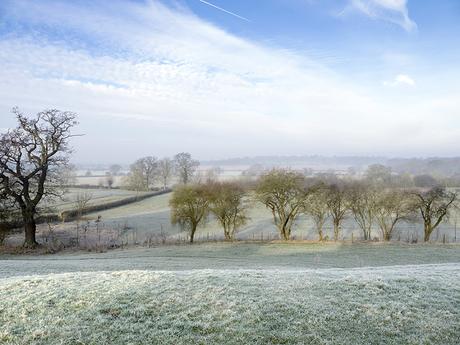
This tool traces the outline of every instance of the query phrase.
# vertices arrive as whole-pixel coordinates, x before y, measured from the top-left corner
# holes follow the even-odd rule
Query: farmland
[[[110,252],[101,254],[62,254],[51,256],[3,256],[0,267],[0,342],[7,344],[97,344],[101,339],[114,344],[190,344],[234,344],[250,342],[256,344],[351,344],[456,344],[460,330],[460,247],[453,245],[385,245],[379,244],[329,245],[299,244],[203,244],[192,246],[175,246]]]

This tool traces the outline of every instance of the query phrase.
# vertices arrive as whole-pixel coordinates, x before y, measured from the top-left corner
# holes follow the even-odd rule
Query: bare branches
[[[18,108],[13,108],[13,114],[17,117],[18,127],[0,136],[0,194],[15,201],[21,209],[26,227],[26,241],[28,245],[35,246],[35,225],[34,216],[37,211],[37,207],[44,197],[57,195],[56,188],[60,186],[59,169],[67,165],[70,152],[69,140],[72,136],[70,131],[76,124],[76,114],[69,112],[63,112],[56,109],[45,110],[39,113],[34,117],[28,117],[21,113]]]
[[[304,206],[309,190],[307,187],[305,177],[298,173],[280,169],[271,171],[261,177],[255,191],[257,200],[263,203],[272,213],[273,219],[283,239],[289,240],[291,236],[291,229],[294,222]]]
[[[441,223],[444,219],[448,217],[451,209],[458,200],[458,196],[456,193],[447,191],[444,187],[434,187],[424,191],[415,191],[412,193],[415,199],[415,206],[420,211],[424,224],[424,234],[425,232],[424,240],[429,241],[431,234]]]

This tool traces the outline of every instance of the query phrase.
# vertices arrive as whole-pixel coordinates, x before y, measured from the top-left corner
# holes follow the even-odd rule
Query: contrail
[[[244,20],[248,22],[250,22],[250,20],[246,18],[232,12],[226,10],[222,8],[208,2],[203,0],[199,0],[200,2],[217,9],[226,13],[234,16],[240,19]]]

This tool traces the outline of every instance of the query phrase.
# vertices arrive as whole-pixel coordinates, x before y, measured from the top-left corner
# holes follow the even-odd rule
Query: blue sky
[[[456,156],[460,135],[460,0],[270,0],[80,1],[4,1],[0,5],[0,131],[14,125],[10,110],[15,104],[26,112],[33,113],[45,108],[56,108],[78,112],[80,120],[78,131],[86,135],[75,140],[75,160],[81,162],[127,162],[144,155],[166,156],[181,151],[189,151],[198,158],[206,159],[256,155],[289,155],[318,154],[331,155]]]

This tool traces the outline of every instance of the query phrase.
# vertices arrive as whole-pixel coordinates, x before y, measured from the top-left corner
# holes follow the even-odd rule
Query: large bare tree
[[[35,219],[39,204],[44,198],[57,195],[60,176],[59,170],[67,165],[70,151],[68,144],[71,137],[71,129],[77,124],[75,113],[53,109],[40,112],[35,117],[26,117],[15,107],[13,111],[19,123],[17,127],[0,136],[0,196],[10,198],[21,211],[25,229],[25,247],[36,247],[36,223]]]
[[[301,174],[291,171],[280,169],[275,169],[263,175],[262,175],[255,189],[256,199],[265,205],[272,213],[274,223],[278,229],[281,237],[285,240],[289,240],[291,236],[291,229],[294,222],[302,211],[308,194],[305,177]]]
[[[425,242],[429,241],[432,233],[448,215],[458,198],[456,193],[447,191],[444,187],[435,187],[428,190],[422,191],[417,191],[413,193],[415,200],[415,205],[420,212],[424,223],[424,240]]]

